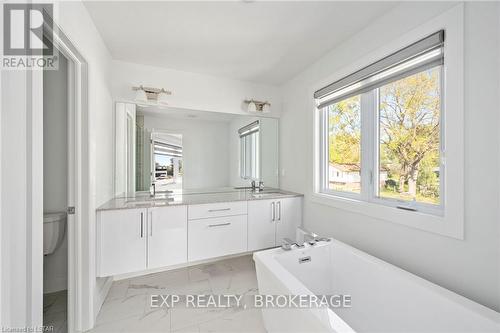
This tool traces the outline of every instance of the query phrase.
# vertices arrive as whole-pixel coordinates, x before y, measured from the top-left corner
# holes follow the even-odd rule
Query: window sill
[[[369,202],[320,193],[313,193],[311,201],[315,203],[329,206],[348,211],[360,214],[377,219],[399,224],[418,229],[450,237],[463,240],[463,223],[457,223],[456,216],[451,216],[446,209],[444,215],[440,216],[416,211],[410,211],[402,210],[397,208]]]

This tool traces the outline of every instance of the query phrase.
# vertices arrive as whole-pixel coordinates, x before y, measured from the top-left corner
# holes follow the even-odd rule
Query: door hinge
[[[74,215],[75,213],[75,207],[73,206],[69,207],[67,209],[67,214],[70,215]]]

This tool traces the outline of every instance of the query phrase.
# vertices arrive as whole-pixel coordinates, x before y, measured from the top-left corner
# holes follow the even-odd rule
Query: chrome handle
[[[275,221],[275,202],[272,202],[271,205],[271,211],[272,221]]]
[[[208,225],[208,227],[215,227],[222,226],[226,226],[231,224],[232,223],[228,222],[227,223],[215,224]]]
[[[153,215],[151,211],[150,213],[150,235],[152,238],[153,234]]]
[[[230,208],[224,208],[220,209],[209,209],[208,212],[215,212],[224,211],[228,211],[232,209]]]
[[[140,233],[140,237],[143,238],[143,212],[141,212],[141,224]]]
[[[280,221],[281,221],[281,202],[279,201],[278,200],[276,204],[277,206],[277,217],[278,215],[277,220]]]

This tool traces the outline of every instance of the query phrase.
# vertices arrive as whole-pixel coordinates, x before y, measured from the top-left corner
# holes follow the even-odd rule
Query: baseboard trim
[[[122,280],[149,274],[156,273],[178,269],[197,265],[201,264],[210,263],[226,259],[239,257],[251,254],[256,251],[250,251],[246,252],[240,253],[230,255],[207,259],[189,262],[177,265],[168,266],[154,269],[146,270],[135,272],[123,274],[113,276],[113,280],[116,281]]]

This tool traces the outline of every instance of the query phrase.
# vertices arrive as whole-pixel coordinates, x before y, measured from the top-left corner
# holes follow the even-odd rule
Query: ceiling
[[[397,4],[396,2],[320,2],[306,1],[284,2],[260,2],[247,0],[227,2],[151,2],[147,1],[135,2],[112,1],[108,2],[84,2],[114,59],[138,63],[259,83],[278,85],[286,82],[344,40],[351,36]]]

